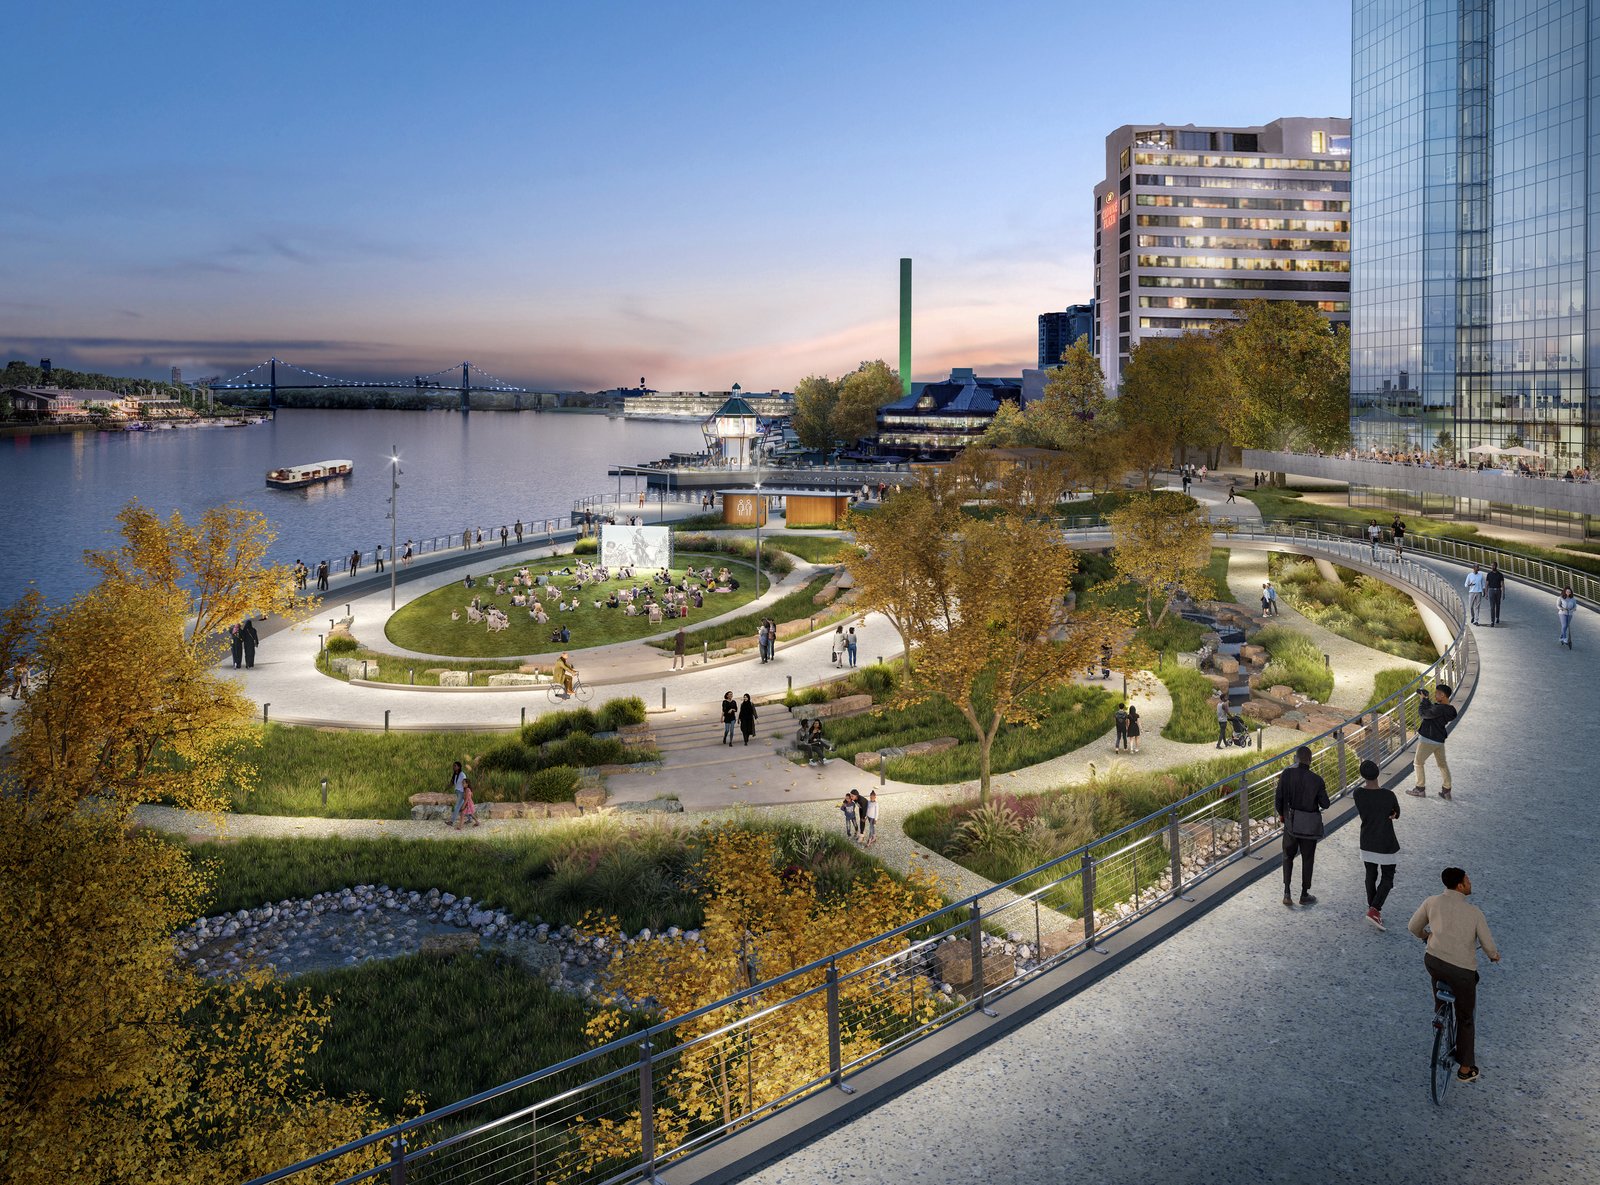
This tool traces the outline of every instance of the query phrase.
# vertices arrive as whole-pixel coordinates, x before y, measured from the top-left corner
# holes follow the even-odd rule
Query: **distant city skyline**
[[[660,389],[788,388],[809,372],[841,373],[867,358],[897,362],[898,258],[916,260],[915,379],[943,378],[953,365],[1012,375],[1035,362],[1037,314],[1087,300],[1092,288],[1091,207],[1108,131],[1131,122],[1250,124],[1282,115],[1349,116],[1349,8],[1274,4],[1072,6],[1049,3],[817,5],[783,9],[742,5],[326,5],[113,7],[70,2],[21,10],[12,19],[13,184],[0,194],[0,357],[141,376],[232,373],[269,355],[354,378],[402,376],[468,359],[498,376],[535,387],[599,389],[646,380]]]

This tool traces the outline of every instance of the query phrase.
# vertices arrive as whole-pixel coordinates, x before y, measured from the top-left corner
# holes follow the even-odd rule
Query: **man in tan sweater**
[[[1410,920],[1408,930],[1428,944],[1424,961],[1432,982],[1444,982],[1454,994],[1457,1027],[1456,1058],[1459,1064],[1457,1080],[1463,1083],[1475,1082],[1479,1076],[1475,1058],[1475,1006],[1478,979],[1477,952],[1480,945],[1493,963],[1501,959],[1482,911],[1467,901],[1473,887],[1465,870],[1451,866],[1440,874],[1446,890],[1425,900]]]

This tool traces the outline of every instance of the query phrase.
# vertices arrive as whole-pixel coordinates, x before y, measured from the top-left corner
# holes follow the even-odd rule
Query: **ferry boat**
[[[348,476],[353,472],[353,461],[345,459],[335,459],[277,469],[267,472],[266,483],[270,488],[293,489]]]

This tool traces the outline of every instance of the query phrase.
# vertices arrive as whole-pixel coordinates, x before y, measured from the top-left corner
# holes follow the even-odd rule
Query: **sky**
[[[1349,116],[1349,6],[1253,2],[856,0],[852,3],[376,2],[231,4],[56,0],[8,12],[8,182],[0,188],[0,356],[138,376],[234,374],[272,355],[338,377],[386,380],[470,361],[496,377],[543,389],[601,389],[645,380],[656,389],[789,389],[807,373],[840,374],[873,357],[898,362],[898,258],[915,259],[914,378],[937,379],[959,364],[1002,375],[1035,364],[1037,315],[1091,296],[1091,189],[1104,175],[1104,135],[1126,122],[1258,124],[1280,116]]]

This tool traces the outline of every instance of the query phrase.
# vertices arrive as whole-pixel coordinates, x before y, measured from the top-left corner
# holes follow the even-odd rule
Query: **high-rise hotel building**
[[[1356,216],[1352,334],[1352,431],[1358,445],[1454,450],[1521,444],[1540,453],[1557,473],[1580,465],[1600,441],[1600,3],[1587,0],[1356,0],[1353,12],[1353,108]]]
[[[1340,118],[1285,118],[1257,127],[1126,125],[1106,137],[1106,180],[1094,189],[1094,289],[1099,319],[1096,346],[1109,387],[1116,388],[1133,347],[1145,336],[1175,336],[1187,330],[1207,330],[1233,318],[1239,305],[1252,299],[1289,300],[1313,306],[1333,321],[1350,320],[1351,120]]]

